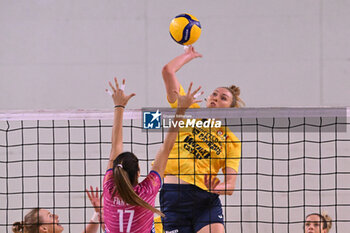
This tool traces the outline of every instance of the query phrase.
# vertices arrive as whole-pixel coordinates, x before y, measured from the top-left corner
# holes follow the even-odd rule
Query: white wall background
[[[161,72],[162,66],[175,56],[183,52],[182,46],[176,44],[169,36],[168,29],[171,18],[183,12],[191,13],[199,19],[202,25],[202,35],[194,47],[205,56],[192,62],[178,72],[178,77],[185,86],[191,81],[202,86],[207,95],[217,86],[235,84],[241,87],[242,97],[248,107],[265,106],[349,106],[350,60],[350,0],[231,0],[215,1],[205,0],[189,1],[151,0],[147,1],[133,0],[100,1],[86,0],[67,1],[51,0],[0,0],[0,110],[27,109],[103,109],[112,107],[112,102],[104,90],[107,86],[107,82],[115,76],[127,78],[127,92],[134,92],[138,95],[129,104],[129,108],[141,108],[147,106],[167,106]],[[255,209],[250,209],[243,213],[245,219],[254,219]],[[229,203],[240,204],[239,195],[228,198]],[[302,212],[292,213],[292,220],[300,221]],[[349,154],[349,148],[345,145],[342,149],[345,156]],[[76,198],[73,193],[73,201],[82,200],[82,193]],[[291,228],[301,230],[301,222]],[[64,221],[68,221],[63,211],[60,215]],[[270,232],[271,226],[267,224],[264,232]],[[232,219],[237,219],[237,213],[232,212]],[[332,202],[332,197],[327,196],[325,200]],[[82,226],[74,226],[73,229],[80,230]],[[343,208],[342,213],[348,212],[348,208]],[[16,215],[8,218],[19,220]],[[253,232],[254,225],[247,228]],[[231,225],[239,228],[239,223]],[[251,156],[256,156],[252,150]]]
[[[192,62],[177,74],[184,85],[191,81],[203,85],[207,95],[217,86],[236,84],[242,88],[242,97],[248,106],[349,106],[350,39],[350,0],[282,0],[186,1],[152,0],[104,1],[82,0],[71,1],[39,0],[20,1],[16,0],[0,0],[0,109],[63,109],[110,108],[112,104],[103,91],[108,81],[115,76],[128,78],[128,91],[136,92],[138,96],[130,104],[130,108],[140,108],[146,106],[166,106],[165,94],[161,77],[161,69],[166,62],[183,51],[181,46],[173,42],[168,33],[168,28],[171,18],[180,13],[188,12],[196,16],[202,24],[202,36],[195,45],[197,50],[205,57]]]

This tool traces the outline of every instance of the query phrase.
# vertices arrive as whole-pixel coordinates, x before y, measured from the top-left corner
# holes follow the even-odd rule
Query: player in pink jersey
[[[161,212],[154,207],[156,196],[161,186],[161,180],[163,177],[169,154],[176,140],[178,129],[178,124],[174,127],[170,128],[162,146],[158,152],[154,161],[151,171],[148,175],[142,182],[138,183],[138,179],[140,172],[137,156],[130,152],[123,152],[123,138],[122,131],[123,115],[124,109],[128,102],[135,94],[124,95],[125,80],[123,80],[123,84],[119,87],[116,77],[115,80],[115,87],[110,81],[109,84],[113,92],[112,97],[115,105],[113,126],[112,133],[112,146],[107,171],[105,175],[103,184],[104,216],[105,228],[107,233],[127,232],[138,233],[150,232],[152,228],[154,213],[164,216]],[[191,104],[199,102],[194,96],[199,91],[200,87],[191,93],[192,82],[186,96],[180,96],[176,90],[175,93],[178,97],[178,106],[175,116],[183,116],[186,110]],[[174,122],[179,120],[181,118],[175,117]]]
[[[12,228],[13,233],[61,233],[64,231],[64,227],[60,223],[58,215],[50,212],[49,210],[41,208],[34,208],[25,215],[23,221],[13,223]],[[87,223],[83,233],[97,233],[101,222],[101,227],[104,231],[104,227],[102,224],[103,220],[99,217],[102,210],[100,208],[100,201],[98,189],[96,186],[96,193],[90,185],[91,193],[86,188],[86,192],[95,210],[94,214],[90,221]]]

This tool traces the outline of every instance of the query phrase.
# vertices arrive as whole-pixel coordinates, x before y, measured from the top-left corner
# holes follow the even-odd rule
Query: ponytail
[[[115,189],[112,195],[113,197],[117,193],[120,198],[126,203],[136,206],[140,206],[150,210],[155,213],[164,217],[163,213],[151,205],[140,198],[134,191],[133,186],[137,184],[137,178],[139,170],[139,166],[137,157],[133,153],[129,152],[124,152],[118,156],[114,161],[113,166],[113,172],[115,187]]]
[[[330,230],[332,226],[332,218],[326,213],[328,212],[323,211],[321,215],[326,224],[323,224],[326,226],[322,229],[326,229],[326,232],[328,233]]]

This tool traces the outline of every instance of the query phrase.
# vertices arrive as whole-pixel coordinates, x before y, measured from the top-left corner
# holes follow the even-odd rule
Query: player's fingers
[[[214,190],[215,186],[215,179],[211,179],[211,186]]]
[[[207,186],[208,180],[208,175],[204,175],[204,181]]]
[[[91,200],[91,196],[88,190],[86,188],[85,191],[87,194],[89,199]]]
[[[93,193],[93,197],[96,198],[98,198],[98,189],[96,186],[96,191],[94,191],[94,189],[91,185],[91,192]]]
[[[208,182],[210,186],[211,191],[213,189],[214,189],[213,183],[213,179],[212,175],[209,175],[208,178]]]
[[[113,91],[114,92],[116,92],[116,89],[115,88],[109,80],[109,85]]]
[[[126,97],[127,99],[128,102],[132,97],[136,95],[137,94],[133,93],[131,94]]]
[[[211,178],[210,180],[210,184],[212,188],[213,189],[214,189],[215,179],[216,178]]]
[[[215,188],[220,182],[220,180],[216,178],[213,185]]]
[[[116,88],[119,89],[119,85],[116,77],[114,77],[115,85],[116,83]]]
[[[197,98],[198,97],[204,93],[203,91],[198,93],[198,92],[201,88],[201,86],[199,86],[195,91],[194,90],[192,94],[193,98]]]
[[[212,184],[211,178],[212,180],[211,175],[207,175],[207,183],[209,184],[207,184],[210,190],[212,190],[213,189]]]
[[[94,190],[91,184],[90,186],[90,190],[91,198],[94,198],[95,196]]]
[[[113,95],[110,91],[109,89],[105,89],[105,92],[111,96]]]
[[[187,94],[190,95],[191,94],[191,90],[193,83],[194,82],[191,82],[188,89]]]
[[[120,88],[123,92],[125,89],[125,79],[122,80],[122,84]]]

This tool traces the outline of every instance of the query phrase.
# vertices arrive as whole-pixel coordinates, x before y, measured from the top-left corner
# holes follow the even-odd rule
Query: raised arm
[[[113,167],[113,162],[118,155],[123,151],[123,140],[122,129],[123,117],[124,109],[128,102],[135,94],[133,93],[127,96],[124,92],[125,83],[125,79],[124,78],[121,86],[120,88],[116,78],[114,78],[115,86],[110,82],[109,83],[110,86],[112,90],[112,96],[115,107],[114,108],[114,116],[112,132],[112,145],[107,169],[109,169]],[[108,91],[107,88],[106,91]]]
[[[90,186],[90,190],[91,190],[89,193],[88,189],[85,190],[88,197],[95,211],[93,216],[88,224],[85,229],[84,233],[94,233],[98,232],[99,225],[100,225],[104,233],[105,230],[103,216],[103,210],[102,206],[101,199],[99,196],[99,192],[97,186],[95,193],[92,186]]]
[[[163,144],[157,154],[154,162],[151,170],[157,171],[163,178],[169,154],[173,147],[176,140],[179,128],[179,124],[176,124],[176,126],[172,126],[169,130],[166,136]],[[183,96],[179,95],[179,91],[175,91],[176,99],[178,99],[178,105],[175,116],[174,122],[178,122],[182,120],[184,114],[187,108],[194,103],[202,102],[199,100],[195,100],[195,94],[199,91],[201,87],[197,88],[194,92],[191,93],[192,83],[191,83],[188,90],[187,94]]]
[[[180,85],[179,81],[177,80],[176,73],[181,67],[193,59],[198,57],[202,57],[202,55],[196,52],[192,46],[190,46],[186,48],[184,53],[176,57],[163,67],[162,74],[164,82],[166,89],[168,99],[170,103],[174,103],[176,101],[177,97],[176,93],[179,89]]]

